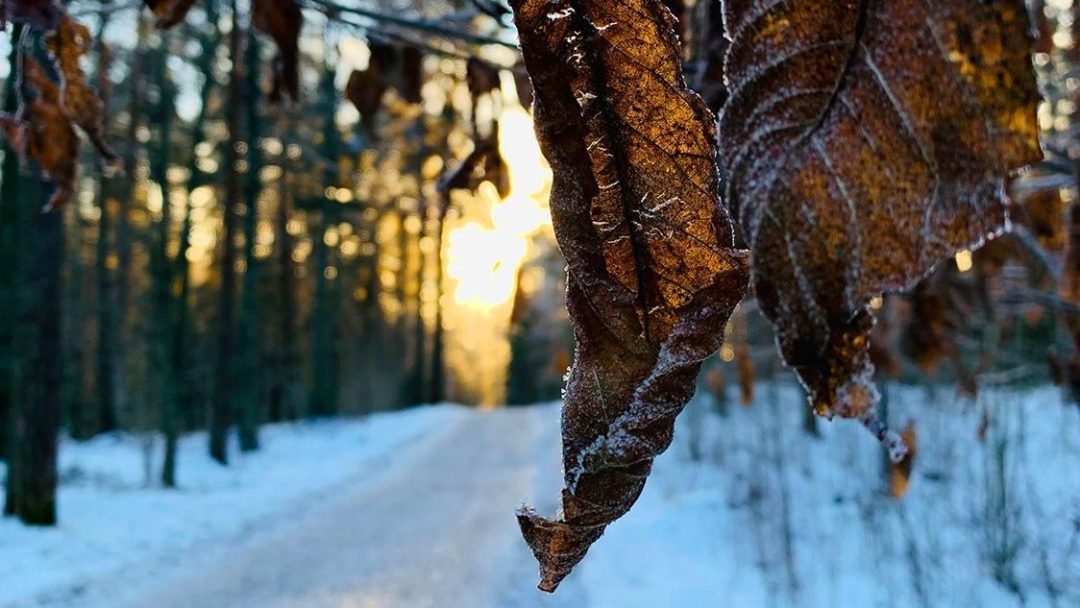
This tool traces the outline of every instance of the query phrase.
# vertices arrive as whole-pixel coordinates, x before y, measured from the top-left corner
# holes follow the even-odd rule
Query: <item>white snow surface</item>
[[[985,391],[976,401],[960,400],[948,389],[886,388],[893,424],[914,420],[920,436],[911,492],[900,502],[885,494],[881,447],[855,422],[821,423],[821,438],[801,431],[802,396],[792,385],[761,385],[752,408],[733,403],[725,418],[702,398],[679,419],[675,445],[659,459],[642,498],[630,513],[611,527],[553,597],[536,592],[537,567],[517,531],[512,511],[523,501],[554,514],[560,485],[557,405],[482,412],[457,406],[426,407],[362,419],[275,425],[263,430],[264,449],[224,469],[205,457],[205,435],[186,437],[181,446],[180,490],[170,491],[143,484],[143,441],[129,437],[107,437],[83,444],[65,441],[61,453],[60,527],[52,530],[30,529],[8,520],[0,523],[0,607],[179,607],[600,608],[831,606],[908,607],[1080,606],[1080,408],[1063,403],[1057,388]]]

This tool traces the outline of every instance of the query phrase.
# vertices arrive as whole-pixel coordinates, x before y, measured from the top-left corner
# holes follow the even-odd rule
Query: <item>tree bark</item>
[[[227,436],[233,417],[236,365],[235,357],[236,353],[235,303],[236,295],[236,236],[240,195],[240,184],[238,147],[242,113],[241,34],[237,0],[231,0],[232,26],[229,36],[229,55],[232,61],[232,69],[228,86],[228,101],[226,105],[226,121],[229,135],[224,153],[225,197],[223,209],[224,223],[221,288],[218,315],[218,349],[215,373],[215,388],[211,406],[210,437],[209,451],[212,458],[222,464],[228,464]]]
[[[263,164],[263,156],[260,151],[263,118],[260,114],[258,101],[261,95],[258,77],[260,64],[258,39],[249,34],[247,38],[246,65],[244,82],[247,120],[247,170],[245,182],[244,252],[245,266],[242,289],[242,298],[238,322],[239,337],[238,410],[238,431],[241,451],[248,452],[258,449],[259,402],[261,395],[261,352],[259,336],[259,262],[255,254],[258,218],[258,205],[261,192],[260,172]]]

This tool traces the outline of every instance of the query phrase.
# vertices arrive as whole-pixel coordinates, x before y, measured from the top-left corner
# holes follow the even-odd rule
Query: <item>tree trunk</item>
[[[61,335],[62,264],[64,247],[62,212],[42,213],[52,189],[43,183],[35,167],[31,175],[20,179],[19,260],[17,266],[15,350],[17,354],[12,368],[13,380],[12,402],[14,427],[13,457],[10,462],[7,513],[15,514],[25,523],[33,525],[52,525],[56,523],[57,455],[61,408]]]
[[[431,392],[429,403],[442,403],[445,399],[445,370],[443,317],[444,297],[444,272],[445,262],[443,248],[446,216],[449,200],[442,201],[435,233],[435,240],[434,249],[436,256],[436,315],[432,341]]]
[[[177,451],[178,440],[186,418],[183,414],[192,412],[193,392],[190,387],[190,375],[188,355],[190,326],[189,321],[191,280],[188,253],[191,243],[193,199],[190,191],[207,181],[205,175],[199,170],[196,156],[193,152],[188,163],[191,176],[188,186],[184,218],[180,231],[180,243],[175,261],[174,274],[177,292],[171,338],[172,372],[176,384],[174,424],[165,430],[165,441],[162,474],[162,482],[165,487],[176,487]],[[213,62],[219,38],[215,27],[203,37],[199,69],[204,78],[200,96],[201,100],[200,109],[192,129],[192,149],[205,139],[205,125],[208,114],[207,108],[215,83],[213,77]],[[216,23],[218,19],[217,0],[211,0],[205,3],[208,23]]]
[[[310,405],[314,416],[329,416],[339,414],[340,390],[339,307],[340,290],[335,283],[340,283],[337,277],[338,263],[331,246],[325,241],[332,226],[335,231],[340,220],[340,203],[324,196],[321,200],[320,227],[313,241],[316,269],[316,282],[312,316],[312,339],[313,367]],[[320,114],[325,117],[321,154],[331,162],[324,170],[324,184],[328,187],[338,187],[339,174],[337,163],[341,153],[340,136],[334,117],[339,95],[333,83],[333,69],[327,65],[327,72],[320,84]]]
[[[0,310],[14,310],[14,296],[16,257],[17,248],[15,243],[18,213],[20,170],[18,157],[10,147],[5,138],[2,143],[4,154],[2,169],[0,173]],[[12,376],[10,372],[14,351],[13,347],[14,321],[11,314],[0,315],[0,460],[9,458],[10,434],[13,429],[10,396]],[[5,82],[3,110],[10,113],[16,110],[15,77],[9,77]],[[13,49],[10,55],[9,74],[16,75],[17,52]],[[18,40],[21,26],[15,25],[11,39]]]
[[[298,391],[299,382],[298,375],[299,367],[295,321],[297,313],[294,268],[292,257],[294,249],[291,235],[288,230],[291,196],[290,161],[286,155],[281,161],[282,173],[278,197],[278,211],[276,220],[276,240],[278,247],[277,303],[279,307],[278,320],[279,324],[277,354],[277,368],[270,393],[270,421],[277,422],[283,420],[294,420],[299,416]]]
[[[260,172],[263,164],[263,156],[260,151],[262,117],[258,111],[261,93],[259,85],[259,47],[256,37],[247,35],[245,80],[247,127],[247,170],[245,182],[244,253],[245,265],[239,321],[239,337],[238,410],[238,425],[240,449],[245,452],[257,450],[259,446],[258,432],[262,366],[259,333],[259,309],[258,305],[259,263],[255,253],[258,217],[258,205],[261,192]]]
[[[156,241],[152,252],[153,292],[153,331],[150,349],[154,369],[158,370],[161,430],[166,442],[166,463],[163,469],[162,482],[165,487],[175,487],[175,444],[178,423],[176,370],[174,366],[173,341],[175,267],[169,255],[169,245],[172,220],[171,191],[168,175],[172,137],[175,89],[167,70],[164,53],[158,53],[154,68],[158,75],[157,83],[161,98],[158,109],[158,140],[157,153],[151,165],[151,176],[161,189],[162,203],[161,215],[157,222]],[[167,34],[161,46],[167,48],[169,38]]]
[[[224,154],[225,196],[223,211],[224,223],[221,288],[218,315],[218,347],[213,398],[211,405],[210,438],[209,452],[212,458],[222,464],[228,464],[227,440],[229,427],[233,417],[236,365],[235,299],[236,295],[236,237],[240,196],[240,183],[238,149],[242,108],[241,39],[240,23],[236,0],[231,0],[232,28],[229,34],[229,55],[233,62],[228,87],[228,101],[226,105],[226,120],[229,134]]]
[[[95,432],[108,432],[118,429],[118,420],[116,412],[116,375],[115,371],[117,332],[115,279],[110,263],[113,232],[112,215],[107,202],[108,182],[99,169],[95,181],[95,197],[99,207],[98,230],[95,261],[96,291],[96,373],[95,382],[97,405]],[[105,86],[108,82],[107,74],[111,63],[109,51],[99,38],[97,70],[100,95],[107,109],[110,89]],[[102,21],[102,31],[109,19],[107,14]]]

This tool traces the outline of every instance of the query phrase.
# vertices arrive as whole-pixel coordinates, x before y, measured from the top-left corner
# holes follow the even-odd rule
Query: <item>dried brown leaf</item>
[[[39,164],[45,178],[54,183],[56,189],[45,207],[46,211],[61,207],[69,202],[74,196],[78,165],[79,138],[61,103],[61,89],[53,82],[44,68],[31,56],[25,55],[22,63],[21,76],[30,96],[16,116],[0,115],[0,127],[22,159],[35,161]]]
[[[144,0],[146,5],[157,18],[156,22],[156,26],[161,29],[168,29],[176,26],[183,22],[192,7],[193,7],[197,0]],[[260,0],[256,0],[257,5]]]
[[[904,497],[908,492],[917,452],[917,435],[914,423],[908,423],[900,432],[900,437],[906,448],[905,455],[898,461],[890,463],[889,472],[889,492],[891,497],[898,500]]]
[[[107,169],[111,171],[119,168],[122,160],[105,141],[104,114],[104,104],[94,89],[87,83],[85,74],[80,65],[80,60],[90,49],[94,41],[88,29],[65,13],[54,33],[46,37],[46,45],[50,52],[61,78],[60,88],[61,105],[67,116],[88,138],[98,152]]]
[[[718,349],[729,314],[744,294],[747,274],[745,253],[733,250],[731,226],[719,203],[714,118],[698,96],[685,88],[673,19],[660,0],[512,0],[525,62],[535,88],[534,112],[539,140],[554,173],[551,206],[555,231],[568,266],[568,305],[575,327],[578,352],[567,383],[563,413],[563,454],[565,482],[560,519],[547,519],[526,508],[519,512],[520,527],[541,566],[541,589],[552,592],[609,524],[627,512],[640,494],[654,458],[671,444],[674,419],[691,397],[701,362]]]
[[[958,249],[977,246],[990,234],[1003,230],[1006,213],[1003,180],[1012,170],[1040,159],[1035,114],[1037,95],[1028,53],[1027,16],[1021,0],[807,0],[803,2],[732,0],[725,4],[725,23],[730,41],[726,68],[730,94],[720,125],[729,207],[753,253],[755,291],[764,314],[775,324],[783,357],[806,385],[814,408],[822,415],[859,418],[901,455],[903,448],[896,434],[887,433],[870,411],[877,398],[868,351],[868,334],[874,322],[867,303],[882,291],[905,290]]]
[[[355,70],[351,73],[345,89],[345,98],[352,103],[360,114],[362,122],[369,131],[373,130],[375,117],[381,103],[382,98],[388,88],[383,76],[373,62],[366,70]]]
[[[271,100],[280,100],[283,92],[296,101],[299,93],[299,40],[303,23],[303,16],[300,6],[296,0],[254,0],[252,7],[252,24],[255,29],[271,38],[277,47],[277,54],[274,60]]]

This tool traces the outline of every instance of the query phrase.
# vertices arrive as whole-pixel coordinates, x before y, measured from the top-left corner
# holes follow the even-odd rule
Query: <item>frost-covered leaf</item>
[[[575,328],[578,352],[567,383],[563,416],[563,455],[565,475],[561,517],[553,521],[524,508],[518,517],[524,536],[541,564],[542,590],[553,591],[610,524],[629,510],[641,492],[654,458],[671,444],[674,419],[691,397],[701,362],[719,348],[727,318],[744,293],[747,279],[746,256],[732,247],[731,225],[719,202],[714,119],[700,98],[685,87],[673,19],[661,0],[513,0],[525,63],[535,88],[534,112],[539,140],[554,173],[551,206],[555,231],[568,266],[568,304]]]
[[[730,41],[726,70],[730,96],[720,126],[728,205],[753,253],[754,287],[762,309],[777,329],[782,355],[806,385],[814,408],[822,415],[858,418],[901,452],[899,439],[874,420],[871,409],[877,398],[867,347],[873,318],[867,306],[871,298],[885,291],[906,289],[958,249],[974,247],[1005,226],[1006,210],[1003,182],[1012,170],[1040,159],[1035,114],[1037,95],[1029,58],[1028,18],[1021,0],[806,0],[799,2],[732,0],[725,3],[725,23]]]
[[[297,100],[299,89],[299,40],[303,22],[302,10],[296,0],[256,0],[252,6],[252,24],[255,29],[270,37],[277,47],[277,54],[274,60],[273,83],[271,99],[275,101],[280,100],[284,93],[294,100]]]
[[[104,104],[96,92],[86,81],[86,77],[80,65],[80,60],[90,49],[94,41],[88,29],[65,13],[54,32],[46,38],[46,45],[52,56],[61,78],[60,89],[62,106],[67,116],[88,138],[98,152],[107,168],[113,170],[119,167],[121,160],[105,141],[105,129],[103,124]]]
[[[373,130],[375,115],[380,106],[382,98],[388,88],[382,74],[371,64],[366,70],[355,70],[351,73],[347,83],[344,95],[355,107],[360,114],[362,122],[369,131]]]
[[[61,103],[61,90],[51,79],[43,66],[27,53],[22,61],[20,75],[29,98],[24,100],[24,105],[15,116],[0,113],[0,128],[8,138],[14,148],[24,160],[32,160],[38,163],[45,177],[53,183],[56,188],[46,207],[46,211],[58,208],[68,203],[74,195],[78,164],[79,138]]]
[[[364,124],[369,130],[373,129],[375,115],[381,106],[383,97],[387,91],[394,89],[405,102],[416,104],[422,101],[422,89],[424,82],[423,62],[424,54],[422,50],[410,45],[395,45],[369,41],[370,58],[366,70],[357,70],[352,73],[346,86],[345,97],[352,102],[360,113]]]
[[[476,142],[473,149],[465,159],[442,176],[436,186],[442,195],[447,195],[454,190],[465,190],[474,191],[485,181],[492,182],[501,198],[506,198],[510,193],[509,169],[499,149],[498,129],[497,123],[491,135],[484,139]]]
[[[161,29],[169,29],[183,22],[191,8],[193,7],[197,0],[145,0],[145,4],[157,18],[156,26]],[[256,0],[256,4],[260,4],[260,0]]]
[[[898,461],[890,463],[889,472],[889,491],[891,498],[900,499],[907,495],[917,453],[917,435],[914,423],[908,423],[900,432],[900,436],[906,448],[906,454]]]

